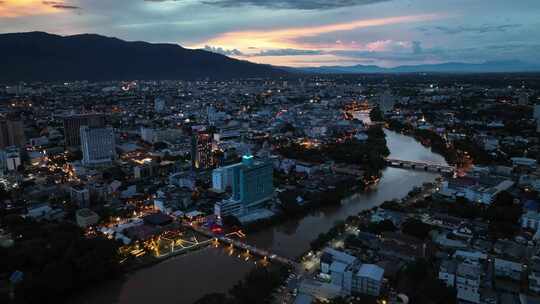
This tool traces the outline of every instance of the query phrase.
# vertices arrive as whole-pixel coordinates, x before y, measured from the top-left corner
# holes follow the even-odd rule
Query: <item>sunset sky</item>
[[[308,66],[374,64],[386,67],[409,64],[450,62],[476,62],[506,60],[519,60],[540,64],[540,0],[288,0],[64,0],[52,1],[30,0],[0,0],[0,32],[44,31],[63,35],[94,33],[129,40],[175,43],[192,48],[203,48],[237,58],[263,63],[293,66]]]

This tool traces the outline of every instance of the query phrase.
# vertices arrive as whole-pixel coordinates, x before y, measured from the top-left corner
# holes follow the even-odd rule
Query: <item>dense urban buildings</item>
[[[5,286],[27,286],[26,275],[44,278],[31,288],[44,293],[51,274],[24,261],[46,249],[47,267],[53,269],[60,258],[74,274],[80,270],[75,257],[59,255],[65,245],[51,240],[73,237],[69,247],[97,271],[113,276],[142,267],[159,267],[159,261],[181,254],[183,258],[171,260],[178,268],[211,267],[229,276],[246,276],[241,294],[249,295],[248,289],[277,303],[359,301],[370,303],[403,303],[405,298],[417,303],[511,303],[514,298],[540,299],[538,243],[540,222],[540,192],[538,123],[540,78],[530,74],[507,76],[492,75],[316,76],[275,80],[255,79],[232,81],[147,81],[53,84],[20,83],[15,93],[1,88],[3,146],[0,150],[0,174],[2,225],[0,253],[6,262]],[[219,285],[225,291],[237,282],[206,283],[207,278],[193,274],[187,285],[191,291],[167,296],[193,302]],[[151,292],[165,292],[160,286],[168,282],[166,276],[147,278],[160,282]],[[32,242],[49,242],[52,247],[31,247]],[[228,293],[217,296],[233,301],[238,295]],[[22,260],[4,254],[16,249]],[[83,292],[94,303],[111,301],[96,298]],[[144,288],[126,291],[140,297]],[[86,277],[77,276],[77,285],[86,282]],[[16,289],[12,299],[19,299],[22,293]],[[69,284],[59,283],[63,290],[71,290]],[[195,286],[209,286],[202,294]],[[226,253],[216,259],[215,249]],[[204,265],[195,260],[203,255]],[[47,300],[60,297],[49,293]]]
[[[162,303],[205,304],[540,304],[540,0],[404,0],[200,0],[180,1],[0,0],[0,304],[135,304]]]

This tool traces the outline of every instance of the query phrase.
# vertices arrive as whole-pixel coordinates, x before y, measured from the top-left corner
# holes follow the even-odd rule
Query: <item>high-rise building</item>
[[[261,208],[264,203],[272,199],[274,193],[273,178],[273,167],[271,162],[263,160],[255,160],[252,155],[244,155],[241,163],[221,168],[224,175],[231,174],[232,195],[230,199],[220,202],[215,205],[215,214],[219,216],[233,215],[238,216],[246,215],[256,210]]]
[[[110,164],[116,158],[114,128],[92,128],[84,125],[80,130],[81,146],[83,157],[83,165],[88,166],[96,166]]]
[[[141,127],[140,131],[141,137],[142,140],[144,141],[152,144],[156,142],[156,133],[154,129],[153,128]]]
[[[205,132],[197,132],[192,135],[191,152],[192,168],[195,170],[202,170],[212,168],[214,165],[214,161],[212,152],[213,140],[212,134]]]
[[[533,117],[536,121],[536,129],[539,134],[540,132],[540,104],[535,104],[534,107]]]
[[[166,103],[165,99],[161,97],[157,97],[154,101],[154,108],[155,112],[160,113],[161,113],[165,112],[166,108]]]
[[[242,164],[236,164],[229,166],[221,167],[213,170],[212,175],[212,188],[217,191],[223,192],[227,190],[228,188],[232,189],[232,184],[234,171],[234,167]]]
[[[22,147],[26,141],[24,133],[24,126],[22,121],[14,120],[0,120],[0,150],[10,146]]]
[[[1,176],[7,172],[7,162],[6,153],[4,150],[0,150],[0,176]]]
[[[391,93],[391,92],[387,90],[380,97],[379,107],[382,112],[385,113],[392,111],[393,108],[395,104],[395,98]]]
[[[273,184],[273,168],[272,163],[265,161],[256,161],[252,155],[243,155],[241,166],[235,167],[234,171],[232,184],[233,198],[242,202],[245,207],[249,208],[256,207],[261,203],[268,200],[272,197],[274,191]]]
[[[518,98],[518,104],[521,105],[528,105],[529,101],[529,94],[528,96],[527,92],[521,91]]]
[[[64,130],[65,146],[68,147],[79,146],[81,143],[80,133],[80,129],[82,126],[86,126],[94,128],[101,128],[105,127],[106,122],[105,115],[96,113],[90,114],[75,114],[71,115],[63,116],[63,126]]]
[[[217,111],[215,107],[213,106],[209,106],[207,109],[207,114],[208,122],[210,125],[214,125],[215,124]]]
[[[534,109],[533,118],[537,120],[539,120],[540,118],[540,104],[535,104]]]

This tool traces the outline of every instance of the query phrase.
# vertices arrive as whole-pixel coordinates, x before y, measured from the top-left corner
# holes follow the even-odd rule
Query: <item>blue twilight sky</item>
[[[65,35],[84,33],[95,33],[130,40],[177,43],[185,47],[204,48],[245,60],[279,65],[304,66],[370,64],[389,66],[424,63],[455,62],[476,62],[519,59],[527,62],[540,63],[540,0],[272,0],[57,0],[53,1],[31,0],[0,0],[0,32],[44,31]]]

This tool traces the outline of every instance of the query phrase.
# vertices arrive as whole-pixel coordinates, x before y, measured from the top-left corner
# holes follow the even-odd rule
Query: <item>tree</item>
[[[284,280],[288,272],[287,268],[275,266],[273,267],[266,267],[256,268],[249,273],[245,279],[234,286],[229,292],[233,299],[233,303],[244,304],[263,304],[270,303],[272,299],[271,295],[275,288],[277,288]]]
[[[427,239],[429,236],[430,231],[432,230],[432,226],[424,223],[419,220],[413,218],[409,218],[406,222],[402,224],[402,232],[409,235],[416,237],[423,240]]]
[[[6,200],[11,199],[11,193],[2,185],[4,184],[0,184],[0,202],[2,202]]]
[[[489,231],[491,236],[495,238],[511,238],[519,231],[519,222],[522,212],[522,206],[518,203],[514,203],[514,198],[508,191],[501,191],[494,199],[486,211],[486,219],[489,220]]]
[[[160,150],[167,149],[168,147],[168,145],[166,143],[162,142],[157,142],[153,144],[154,149],[156,150]]]
[[[238,218],[233,215],[223,216],[223,224],[227,227],[241,227],[242,225],[242,224]]]
[[[468,219],[474,219],[483,216],[483,209],[479,205],[472,202],[463,197],[457,197],[455,203],[448,205],[448,213],[455,216]]]
[[[119,274],[119,265],[118,244],[114,241],[99,237],[89,239],[85,237],[83,230],[73,224],[65,222],[55,223],[39,222],[14,216],[6,216],[3,220],[11,233],[20,236],[13,246],[7,249],[0,250],[0,268],[9,273],[18,270],[25,274],[24,279],[16,291],[16,298],[24,297],[24,301],[28,303],[54,303],[65,297],[69,293],[82,286],[89,286]]]
[[[384,232],[393,232],[397,230],[397,229],[391,220],[386,220],[376,223],[370,223],[366,229],[368,232],[376,234],[380,234]]]
[[[231,304],[233,303],[231,299],[226,296],[228,295],[221,293],[212,293],[204,296],[195,302],[193,303],[196,304]]]
[[[382,112],[378,106],[375,106],[370,112],[369,117],[370,115],[370,120],[376,122],[380,122],[384,121],[384,116]]]
[[[448,287],[438,279],[437,271],[431,263],[424,259],[417,259],[417,260],[406,265],[398,274],[398,291],[406,294],[410,297],[411,303],[428,304],[428,303],[443,304],[451,304],[456,303],[456,290]]]

